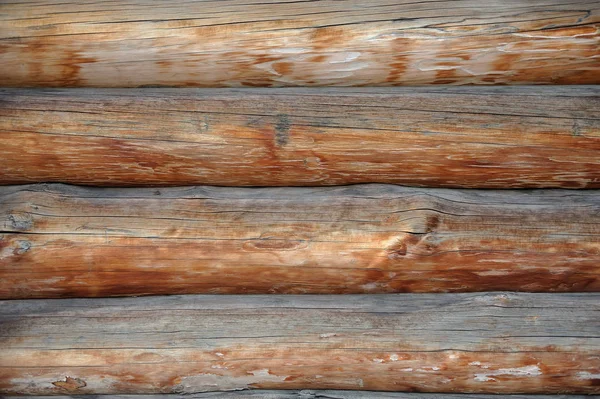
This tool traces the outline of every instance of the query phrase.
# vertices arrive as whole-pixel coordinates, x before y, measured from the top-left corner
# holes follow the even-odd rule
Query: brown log
[[[186,393],[254,388],[269,389],[336,389],[482,393],[600,393],[600,294],[509,294],[421,294],[338,296],[209,296],[7,301],[0,302],[0,351],[0,394],[67,394]]]
[[[194,0],[182,2],[146,0],[134,0],[123,3],[104,0],[27,1],[0,2],[0,86],[53,86],[135,87],[149,85],[218,87],[229,86],[345,86],[421,84],[600,84],[600,9],[596,0],[489,0],[484,3],[474,0],[447,0],[425,1],[404,0],[296,1],[267,0],[254,2],[244,0],[222,1]]]
[[[200,293],[367,293],[487,291],[496,290],[544,292],[600,291],[600,194],[596,191],[539,190],[535,191],[507,191],[424,189],[377,185],[330,188],[223,188],[207,187],[154,189],[82,188],[60,185],[34,185],[0,187],[0,298],[86,297],[128,295]]]
[[[336,390],[245,390],[243,391],[213,392],[190,394],[119,395],[110,395],[110,399],[235,399],[239,398],[256,399],[498,399],[498,395],[490,394],[438,394],[368,391]],[[597,398],[597,395],[542,395],[517,394],[513,395],[502,395],[502,398],[511,399],[586,399]],[[54,395],[50,396],[28,396],[29,399],[103,399],[103,396],[91,395]],[[3,399],[23,399],[23,396],[4,396]]]
[[[424,186],[498,188],[525,187],[600,188],[600,86],[479,87],[346,89],[226,89],[34,90],[0,89],[0,183],[60,182],[77,184],[118,186],[163,185],[304,186],[335,185],[372,182]]]

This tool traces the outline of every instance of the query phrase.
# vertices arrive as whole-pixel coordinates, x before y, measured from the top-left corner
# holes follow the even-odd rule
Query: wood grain
[[[366,293],[486,291],[496,290],[545,292],[600,291],[600,194],[596,191],[539,190],[527,191],[507,191],[424,189],[379,185],[368,185],[332,188],[225,188],[210,187],[153,189],[85,188],[60,185],[31,185],[0,187],[0,298],[88,297],[126,295],[204,293]]]
[[[183,2],[140,0],[117,2],[105,0],[67,0],[59,2],[30,0],[0,3],[0,86],[53,86],[134,87],[152,85],[213,87],[218,86],[346,86],[420,84],[600,84],[600,3],[596,0],[487,0],[484,7],[477,0],[452,0],[294,1],[266,0],[257,2],[241,0],[226,1],[192,0]]]
[[[183,296],[136,298],[0,301],[1,335],[0,392],[4,394],[66,394],[185,393],[253,388],[274,389],[336,389],[484,393],[600,393],[600,294],[521,294],[490,293],[486,294],[405,294],[377,296]]]
[[[371,182],[423,186],[490,188],[547,187],[600,189],[600,86],[452,87],[326,89],[128,89],[54,89],[40,90],[0,89],[0,184],[47,182],[117,186],[173,185],[294,186],[338,185]]]
[[[498,395],[490,394],[450,394],[446,393],[440,394],[369,391],[335,390],[252,390],[218,392],[212,392],[188,394],[162,394],[140,395],[110,395],[110,399],[205,399],[209,398],[216,399],[235,399],[239,398],[258,399],[383,399],[498,399]],[[512,399],[588,399],[597,398],[597,395],[538,395],[504,394],[501,398]],[[107,396],[97,395],[54,395],[50,396],[28,396],[28,399],[105,399]],[[22,396],[3,396],[2,399],[22,399]]]

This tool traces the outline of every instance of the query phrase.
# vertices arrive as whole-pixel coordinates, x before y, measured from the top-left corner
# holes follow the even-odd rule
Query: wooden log
[[[153,189],[85,188],[60,185],[30,185],[0,187],[0,296],[4,298],[85,297],[125,295],[204,293],[373,293],[485,291],[498,290],[543,292],[600,291],[600,194],[596,191],[569,191],[563,190],[509,191],[418,189],[395,186],[371,185],[330,188],[224,188],[208,187]]]
[[[307,1],[223,1],[193,0],[184,2],[136,0],[126,2],[65,0],[60,2],[30,1],[0,3],[0,86],[59,86],[133,87],[149,85],[187,86],[284,86],[440,84],[600,84],[600,12],[597,1],[583,0],[486,1],[485,7],[477,0],[399,1],[395,0]]]
[[[369,391],[335,390],[244,390],[240,391],[214,392],[187,394],[122,395],[110,395],[110,399],[234,399],[238,398],[261,399],[387,399],[498,399],[498,395],[490,394],[450,394],[446,393],[440,394]],[[589,399],[597,397],[590,395],[546,395],[510,394],[501,396],[507,399]],[[54,395],[50,396],[28,396],[27,399],[102,399],[106,396],[90,395]],[[23,399],[23,396],[3,396],[3,399]]]
[[[0,89],[0,183],[60,182],[77,184],[118,186],[165,185],[304,186],[337,185],[373,182],[425,186],[497,188],[524,187],[600,188],[600,86],[539,87],[508,87],[337,89],[207,90],[190,89],[162,90],[32,90]]]
[[[488,294],[405,294],[378,296],[199,296],[95,299],[21,300],[0,302],[1,333],[0,394],[66,394],[187,393],[254,388],[269,389],[328,389],[484,393],[600,393],[600,294]]]

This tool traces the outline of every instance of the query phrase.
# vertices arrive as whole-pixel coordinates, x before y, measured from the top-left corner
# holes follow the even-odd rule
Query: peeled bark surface
[[[314,186],[362,183],[384,183],[423,186],[485,188],[600,188],[600,86],[452,87],[326,89],[152,89],[50,89],[44,90],[0,89],[0,184],[48,182],[114,186],[187,185],[203,184],[233,186]]]
[[[154,85],[213,87],[234,86],[346,86],[424,84],[600,84],[600,8],[597,0],[492,0],[488,1],[462,0],[286,1],[219,1],[193,0],[184,2],[140,0],[123,2],[66,0],[61,2],[43,1],[0,2],[0,86],[60,86],[131,87]]]
[[[422,189],[382,185],[364,185],[334,188],[229,188],[209,187],[146,189],[77,187],[62,185],[30,185],[0,187],[0,298],[88,297],[126,295],[204,293],[375,293],[473,291],[600,291],[600,195],[597,191],[541,190],[517,191]]]
[[[450,394],[446,393],[440,394],[392,392],[339,390],[245,390],[241,391],[215,392],[188,394],[165,394],[143,395],[110,395],[110,399],[235,399],[239,398],[258,399],[498,399],[498,395],[490,394]],[[502,398],[511,399],[588,399],[598,397],[590,395],[516,395],[502,395]],[[28,396],[29,399],[109,399],[109,396],[97,395],[54,395],[50,396]],[[22,396],[4,396],[3,399],[22,399]]]
[[[4,394],[65,394],[186,393],[254,388],[269,389],[335,389],[483,393],[600,393],[600,296],[596,294],[406,294],[379,296],[201,296],[93,299],[26,300],[0,302],[1,333],[0,392]]]

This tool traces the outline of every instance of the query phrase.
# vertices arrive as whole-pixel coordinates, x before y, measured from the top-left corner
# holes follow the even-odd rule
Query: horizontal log
[[[0,89],[0,184],[47,182],[117,186],[166,185],[302,186],[339,185],[371,182],[423,186],[498,188],[521,187],[600,188],[600,86],[537,87],[479,87],[347,89],[274,89],[267,91],[254,89],[72,90],[38,90]]]
[[[366,391],[338,390],[243,390],[241,391],[213,392],[186,394],[121,395],[110,395],[110,399],[205,399],[209,398],[216,399],[234,399],[238,398],[259,399],[383,399],[498,399],[498,395],[490,394],[442,394]],[[590,399],[596,397],[591,395],[548,395],[510,394],[501,396],[507,399]],[[28,399],[108,399],[108,396],[100,395],[54,395],[50,396],[27,396]],[[23,399],[23,396],[3,396],[3,399]]]
[[[67,394],[186,393],[254,388],[267,389],[334,389],[481,393],[600,393],[600,294],[489,294],[404,294],[380,296],[201,296],[92,299],[28,300],[0,301],[0,350],[0,394]]]
[[[524,84],[537,83],[570,84],[600,84],[599,44],[600,12],[596,1],[582,0],[487,1],[484,8],[477,0],[446,0],[424,1],[403,0],[297,1],[266,0],[258,2],[193,0],[184,2],[136,0],[126,2],[65,0],[60,2],[30,0],[0,3],[0,86],[59,86],[132,87],[151,85],[186,86],[284,86],[440,84]]]
[[[77,187],[58,185],[1,186],[0,193],[0,298],[88,297],[126,295],[204,293],[370,293],[487,291],[600,291],[600,194],[596,191],[538,190],[534,191],[422,189],[380,185],[368,185],[331,188],[224,188],[213,187],[146,189]]]

